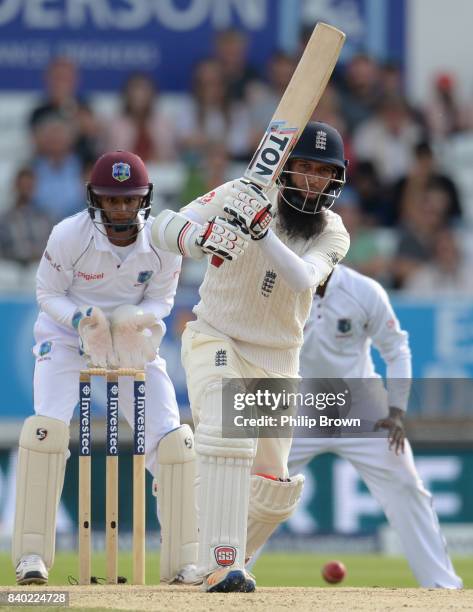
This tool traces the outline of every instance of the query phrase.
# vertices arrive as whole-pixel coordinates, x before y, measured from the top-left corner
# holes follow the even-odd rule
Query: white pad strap
[[[289,518],[294,511],[300,499],[304,482],[304,476],[300,474],[291,478],[287,483],[258,475],[251,475],[251,485],[248,522],[246,557],[250,557],[263,545],[281,523]]]
[[[160,578],[164,582],[172,582],[180,571],[185,565],[197,563],[198,544],[197,521],[197,514],[195,496],[195,456],[193,434],[191,428],[187,425],[183,425],[164,436],[158,445],[155,475],[157,482],[157,495],[161,528]]]
[[[203,259],[204,253],[200,247],[196,244],[196,240],[203,226],[190,220],[182,214],[169,210],[164,210],[157,216],[153,222],[151,231],[153,243],[158,247],[164,250],[196,259]]]
[[[198,498],[199,520],[199,553],[198,574],[206,576],[218,567],[226,567],[236,564],[243,568],[246,545],[246,529],[248,510],[250,472],[255,452],[255,443],[254,439],[240,438],[231,439],[222,437],[222,394],[220,385],[212,385],[207,390],[202,403],[201,420],[197,427],[195,436],[199,478]]]
[[[63,485],[69,439],[69,428],[67,424],[57,419],[35,415],[25,420],[20,437],[17,470],[16,503],[15,521],[12,545],[12,559],[15,567],[24,554],[39,554],[49,570],[54,560],[56,515]]]

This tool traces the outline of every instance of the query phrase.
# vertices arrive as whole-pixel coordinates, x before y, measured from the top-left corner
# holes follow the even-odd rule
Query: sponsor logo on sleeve
[[[334,267],[340,260],[340,256],[337,253],[333,252],[329,252],[327,255],[331,262]]]
[[[45,258],[54,269],[59,272],[62,271],[62,266],[59,264],[53,261],[48,251],[46,250],[45,249],[44,256]]]

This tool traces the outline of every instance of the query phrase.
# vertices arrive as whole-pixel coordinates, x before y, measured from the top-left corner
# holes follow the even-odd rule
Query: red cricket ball
[[[325,581],[329,583],[333,584],[341,582],[344,578],[346,574],[346,567],[342,562],[338,561],[330,561],[323,566],[322,571],[322,575]]]

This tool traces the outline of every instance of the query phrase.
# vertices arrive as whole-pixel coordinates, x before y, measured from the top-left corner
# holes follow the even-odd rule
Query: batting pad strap
[[[200,225],[190,220],[182,214],[169,210],[164,210],[157,216],[153,222],[151,231],[153,243],[164,250],[172,252],[195,259],[203,259],[204,253],[200,247],[196,243],[196,239],[201,229]]]
[[[64,480],[66,461],[68,455],[69,429],[67,424],[57,419],[37,415],[28,418],[24,423],[20,437],[17,471],[16,506],[15,521],[12,544],[12,559],[15,567],[24,554],[39,554],[49,570],[54,560],[56,515]]]
[[[193,435],[192,431],[188,425],[183,425],[162,438],[158,446],[156,465],[157,497],[161,527],[160,579],[164,582],[172,582],[179,572],[185,565],[197,563],[198,546],[197,515],[195,495],[195,455]]]
[[[221,437],[221,430],[219,426],[205,424],[201,422],[198,427],[198,434],[196,437],[196,451],[201,455],[217,457],[224,456],[230,458],[238,458],[253,459],[255,454],[255,443],[253,439],[249,438],[225,438]]]
[[[271,479],[258,475],[251,476],[246,557],[251,557],[266,541],[272,534],[280,523],[288,519],[294,511],[300,499],[304,482],[304,476],[300,474],[293,477],[287,482]]]

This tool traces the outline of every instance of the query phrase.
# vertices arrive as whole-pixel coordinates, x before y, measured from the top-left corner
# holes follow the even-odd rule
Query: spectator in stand
[[[350,236],[350,248],[344,260],[344,264],[385,284],[389,282],[389,261],[380,248],[380,242],[375,229],[365,223],[358,193],[352,187],[346,186],[337,201],[336,207]]]
[[[85,194],[83,180],[83,166],[81,160],[74,150],[74,133],[73,126],[59,114],[53,113],[48,115],[44,115],[34,128],[33,135],[35,152],[31,165],[36,176],[36,184],[34,194],[34,199],[36,207],[48,215],[55,223],[66,217],[83,209]]]
[[[425,115],[429,131],[431,135],[434,139],[443,139],[453,134],[463,131],[471,130],[473,127],[473,114],[471,106],[461,105],[458,99],[458,94],[454,77],[447,73],[440,74],[435,78],[433,96],[429,96],[429,102],[425,108]]]
[[[252,151],[251,131],[249,114],[244,104],[231,99],[224,80],[220,64],[215,59],[206,59],[196,65],[193,76],[193,82],[192,95],[177,127],[180,138],[180,142],[187,160],[193,163],[212,145],[216,143],[224,143],[231,160],[246,161],[250,158]]]
[[[404,287],[408,292],[420,296],[443,296],[463,294],[471,296],[473,292],[473,276],[471,272],[472,263],[464,254],[458,243],[455,233],[451,229],[446,228],[437,232],[434,247],[434,251],[432,261],[422,266],[409,277]]]
[[[232,169],[224,143],[211,143],[196,165],[189,167],[184,186],[179,198],[179,206],[184,202],[189,202],[195,200],[198,196],[209,192],[224,183],[234,178],[235,174],[232,174]]]
[[[376,170],[374,164],[370,161],[362,161],[356,164],[356,168],[354,173],[351,168],[351,162],[349,167],[351,182],[358,194],[361,208],[365,220],[368,225],[387,225],[387,216],[388,202],[385,191]]]
[[[413,119],[406,102],[404,98],[397,96],[384,98],[380,103],[374,116],[360,124],[355,130],[353,138],[353,147],[358,160],[371,161],[374,165],[379,176],[385,187],[392,187],[394,183],[407,173],[413,161],[413,148],[423,139],[423,130],[421,125]]]
[[[219,63],[230,99],[243,101],[246,95],[247,88],[250,83],[261,80],[256,69],[249,64],[248,59],[248,37],[244,32],[236,29],[226,29],[217,33],[215,40],[215,51],[214,56],[217,62]]]
[[[12,208],[0,216],[0,258],[12,261],[25,265],[38,261],[41,257],[47,242],[52,226],[51,221],[47,215],[35,207],[34,201],[35,183],[35,175],[31,167],[22,167],[17,172],[14,183],[14,202]]]
[[[79,83],[79,77],[76,65],[70,58],[58,56],[51,61],[47,68],[45,75],[46,94],[43,100],[32,111],[29,122],[30,128],[34,131],[39,123],[52,114],[60,115],[74,126],[74,148],[84,162],[95,159],[100,145],[99,139],[100,133],[98,122],[87,102],[78,95]]]
[[[364,54],[357,54],[346,65],[344,81],[342,85],[341,96],[342,113],[347,123],[347,129],[350,135],[359,124],[371,118],[380,101],[381,95],[381,89],[379,67],[375,59],[368,55]]]
[[[259,81],[255,81],[248,85],[246,97],[249,105],[251,124],[253,145],[257,146],[291,78],[297,64],[297,60],[289,54],[282,51],[277,51],[270,58],[267,69],[267,81],[264,83]]]
[[[389,224],[397,224],[411,207],[415,206],[422,197],[427,186],[443,193],[444,197],[448,198],[447,213],[449,220],[458,220],[462,214],[458,192],[453,180],[439,171],[433,152],[428,142],[422,140],[414,149],[415,157],[407,175],[401,178],[395,185],[393,190],[392,205],[389,212],[390,213]]]
[[[167,117],[165,117],[159,107],[159,101],[155,84],[152,78],[146,74],[136,73],[130,76],[126,82],[122,94],[122,106],[120,114],[108,123],[106,150],[121,149],[131,151],[138,155],[146,162],[152,162],[173,161],[178,157],[177,136],[175,128]]]
[[[406,209],[400,230],[397,253],[393,261],[392,272],[395,288],[403,288],[408,279],[423,265],[431,263],[433,259],[438,233],[448,226],[448,210],[449,202],[445,192],[439,191],[434,184],[427,186],[418,202]]]
[[[347,127],[346,122],[342,114],[340,95],[335,86],[329,83],[326,88],[312,116],[312,120],[324,122],[334,126],[341,134],[344,140],[346,157],[350,160],[350,172],[352,172],[354,167],[354,161],[350,138],[347,132]]]
[[[395,61],[385,61],[379,68],[379,75],[380,89],[382,97],[390,96],[405,95],[402,69],[400,64]]]

